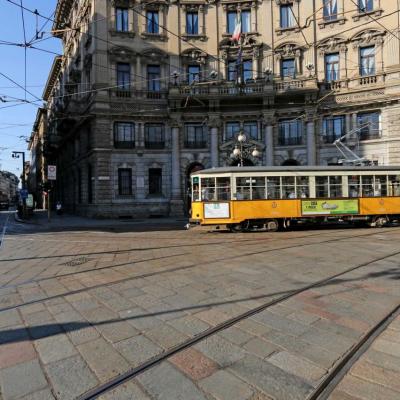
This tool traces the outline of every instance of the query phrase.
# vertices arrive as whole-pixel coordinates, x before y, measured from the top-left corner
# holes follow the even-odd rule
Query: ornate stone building
[[[67,208],[83,214],[102,216],[135,216],[181,214],[187,206],[188,177],[195,169],[238,164],[231,156],[239,130],[245,131],[248,146],[259,149],[259,158],[249,153],[244,163],[262,165],[324,165],[337,163],[341,156],[333,144],[334,140],[353,130],[346,138],[347,145],[359,155],[379,164],[400,164],[399,103],[400,67],[398,3],[390,0],[177,0],[58,0],[53,29],[64,45],[64,54],[54,62],[44,94],[47,103],[48,133],[45,144],[48,152],[57,161],[59,174],[57,195]],[[240,41],[232,40],[232,34],[240,20]]]

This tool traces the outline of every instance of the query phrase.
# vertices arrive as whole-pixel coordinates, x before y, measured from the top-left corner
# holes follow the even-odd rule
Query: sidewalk
[[[50,222],[48,220],[47,210],[35,210],[33,216],[26,220],[20,220],[15,213],[15,220],[18,222],[52,229],[73,228],[106,228],[134,226],[175,225],[182,226],[182,230],[188,221],[188,217],[171,217],[149,218],[125,219],[104,219],[83,217],[69,214],[57,215],[56,212],[52,212]]]

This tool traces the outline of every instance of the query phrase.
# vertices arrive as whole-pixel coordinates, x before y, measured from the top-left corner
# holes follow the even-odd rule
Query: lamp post
[[[232,158],[238,158],[240,161],[240,166],[243,167],[243,162],[245,158],[251,155],[255,158],[259,157],[260,153],[256,146],[252,147],[251,145],[247,143],[247,138],[244,132],[241,130],[238,135],[236,139],[236,143],[231,155]]]
[[[20,155],[22,155],[22,189],[24,190],[26,189],[25,170],[25,152],[13,151],[12,154],[12,158],[16,158],[16,159],[20,158]],[[26,213],[26,198],[24,197],[22,198],[23,206],[23,216],[25,219]]]

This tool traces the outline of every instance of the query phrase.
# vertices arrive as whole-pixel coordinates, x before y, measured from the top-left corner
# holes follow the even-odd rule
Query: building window
[[[361,113],[357,115],[357,119],[358,125],[361,128],[359,134],[361,140],[365,140],[376,139],[380,137],[380,112],[371,112],[369,113]]]
[[[187,123],[189,124],[185,124],[185,131],[184,144],[185,148],[205,148],[207,143],[206,134],[206,130],[202,124],[193,124]]]
[[[228,62],[228,73],[227,73],[229,81],[237,81],[245,83],[247,81],[252,79],[253,75],[253,67],[252,60],[241,60],[239,57],[237,60]]]
[[[119,169],[118,170],[118,192],[120,196],[132,195],[132,170],[129,168],[121,168]]]
[[[359,13],[364,13],[373,11],[373,4],[374,0],[358,0],[358,9]]]
[[[188,83],[191,84],[200,80],[200,66],[198,65],[189,65],[187,68],[187,73]]]
[[[241,15],[241,31],[242,33],[246,33],[251,32],[251,14],[250,10],[242,10]]]
[[[279,135],[278,139],[279,145],[283,146],[294,145],[298,145],[302,144],[302,125],[301,121],[297,120],[281,120],[278,125],[279,129]]]
[[[234,139],[235,136],[239,133],[240,129],[240,123],[238,122],[227,122],[225,126],[225,139],[228,140]]]
[[[360,48],[360,75],[363,76],[374,75],[375,73],[375,46],[367,46],[369,47],[364,47]]]
[[[129,28],[128,21],[128,9],[124,8],[116,8],[115,10],[116,30],[120,32],[128,32]]]
[[[146,14],[147,25],[146,23],[147,31],[147,33],[154,34],[158,34],[159,32],[159,16],[158,11],[147,11]]]
[[[294,78],[296,73],[295,63],[295,59],[285,59],[281,60],[281,77],[284,78]]]
[[[160,83],[161,75],[161,69],[159,65],[148,65],[147,68],[148,89],[150,91],[157,92],[161,90],[161,81]]]
[[[80,168],[78,171],[78,203],[81,204],[82,202],[82,174]]]
[[[130,89],[131,77],[130,68],[130,64],[126,63],[117,63],[117,85],[119,90],[128,90]]]
[[[114,122],[114,148],[134,148],[135,146],[134,127],[134,123],[124,122]]]
[[[293,11],[292,5],[281,5],[280,8],[280,28],[284,29],[289,28],[295,27],[296,26],[296,22]]]
[[[333,21],[337,19],[337,0],[323,0],[323,17],[325,21]]]
[[[162,169],[160,168],[149,168],[149,194],[152,195],[162,195]]]
[[[345,120],[344,116],[337,116],[331,117],[324,118],[323,123],[323,138],[325,143],[332,143],[336,140],[342,137],[345,133]]]
[[[198,28],[198,12],[187,12],[186,15],[186,33],[190,35],[196,35],[199,33]]]
[[[145,127],[145,146],[146,148],[157,149],[163,149],[165,145],[165,139],[164,126],[160,124],[146,124]]]
[[[227,67],[228,71],[227,75],[228,79],[228,81],[236,81],[237,77],[237,62],[235,61],[229,61]]]
[[[232,33],[234,32],[236,24],[237,16],[237,12],[235,11],[229,11],[227,14],[227,33],[233,34]]]
[[[333,54],[329,54],[325,56],[325,78],[327,82],[336,81],[340,79],[339,72],[339,53],[335,53]]]
[[[254,140],[258,140],[258,123],[255,121],[251,121],[247,122],[244,122],[243,127],[244,135],[245,133],[246,137]]]
[[[251,14],[250,10],[242,10],[239,15],[237,11],[229,11],[227,14],[227,33],[232,34],[235,30],[236,26],[240,20],[240,33],[246,33],[251,32]]]

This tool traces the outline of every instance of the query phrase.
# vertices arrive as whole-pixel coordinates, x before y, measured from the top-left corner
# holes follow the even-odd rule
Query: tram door
[[[191,202],[191,194],[192,190],[191,183],[190,175],[193,173],[204,169],[204,166],[200,163],[193,163],[191,164],[190,164],[187,170],[186,176],[185,189],[184,201],[185,203],[185,208],[188,215],[190,214]]]

